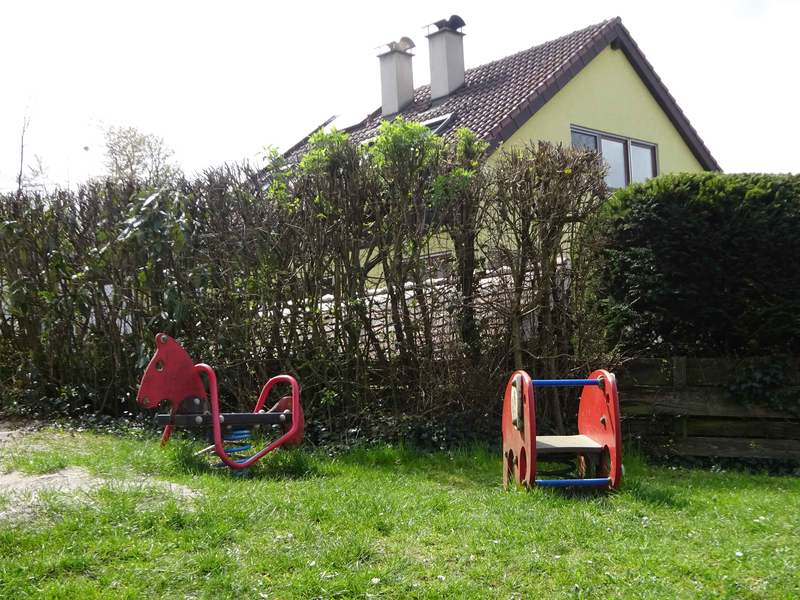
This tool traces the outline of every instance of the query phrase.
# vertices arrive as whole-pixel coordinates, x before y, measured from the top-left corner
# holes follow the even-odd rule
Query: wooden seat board
[[[578,454],[587,453],[599,453],[602,449],[601,445],[585,435],[568,435],[566,436],[537,436],[536,441],[536,450],[537,454],[561,453],[574,453]]]

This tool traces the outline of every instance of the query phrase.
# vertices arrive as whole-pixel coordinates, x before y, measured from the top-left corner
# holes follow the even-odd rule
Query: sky
[[[264,146],[287,149],[334,114],[340,127],[357,122],[381,104],[377,46],[407,35],[415,41],[414,86],[430,82],[425,25],[457,12],[465,21],[465,63],[469,69],[618,15],[725,172],[800,172],[800,92],[798,31],[800,0],[652,0],[487,1],[293,2],[234,0],[227,2],[161,0],[156,2],[0,0],[0,191],[13,190],[20,165],[21,134],[25,120],[24,170],[40,161],[46,167],[48,185],[68,187],[104,173],[101,125],[133,128],[162,137],[181,167],[190,174],[228,162],[260,162]]]

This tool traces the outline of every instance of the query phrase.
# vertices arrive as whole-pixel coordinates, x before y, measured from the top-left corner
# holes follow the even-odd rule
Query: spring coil
[[[251,430],[247,429],[222,431],[222,438],[225,454],[229,456],[234,463],[242,463],[248,460],[251,456],[236,456],[251,449],[252,445],[244,441],[251,439]],[[227,466],[221,462],[212,466]],[[238,471],[237,475],[243,474],[246,471]]]

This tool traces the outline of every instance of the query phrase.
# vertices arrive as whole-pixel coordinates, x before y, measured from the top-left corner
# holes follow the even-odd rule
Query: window
[[[656,144],[649,143],[581,128],[571,127],[571,141],[575,148],[591,150],[599,150],[610,166],[605,181],[612,188],[624,187],[631,183],[640,183],[658,175],[656,152]]]
[[[439,134],[447,128],[456,117],[456,113],[454,112],[438,117],[437,117],[420,122],[420,124],[428,128],[433,134]]]

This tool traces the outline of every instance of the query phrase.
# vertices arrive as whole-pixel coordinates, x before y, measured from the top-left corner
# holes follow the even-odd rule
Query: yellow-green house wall
[[[571,143],[570,126],[577,126],[657,144],[658,174],[681,172],[703,172],[703,168],[637,74],[621,50],[614,50],[609,46],[599,53],[593,60],[530,119],[506,142],[500,146],[490,160],[495,160],[503,148],[543,140],[567,145]]]
[[[501,144],[489,160],[490,165],[496,161],[503,149],[540,140],[571,145],[571,125],[657,144],[658,175],[680,172],[703,172],[703,168],[621,51],[607,47],[515,133],[507,142]],[[452,249],[452,243],[446,234],[433,235],[423,255]],[[382,266],[377,266],[368,275],[378,281],[382,276]]]

